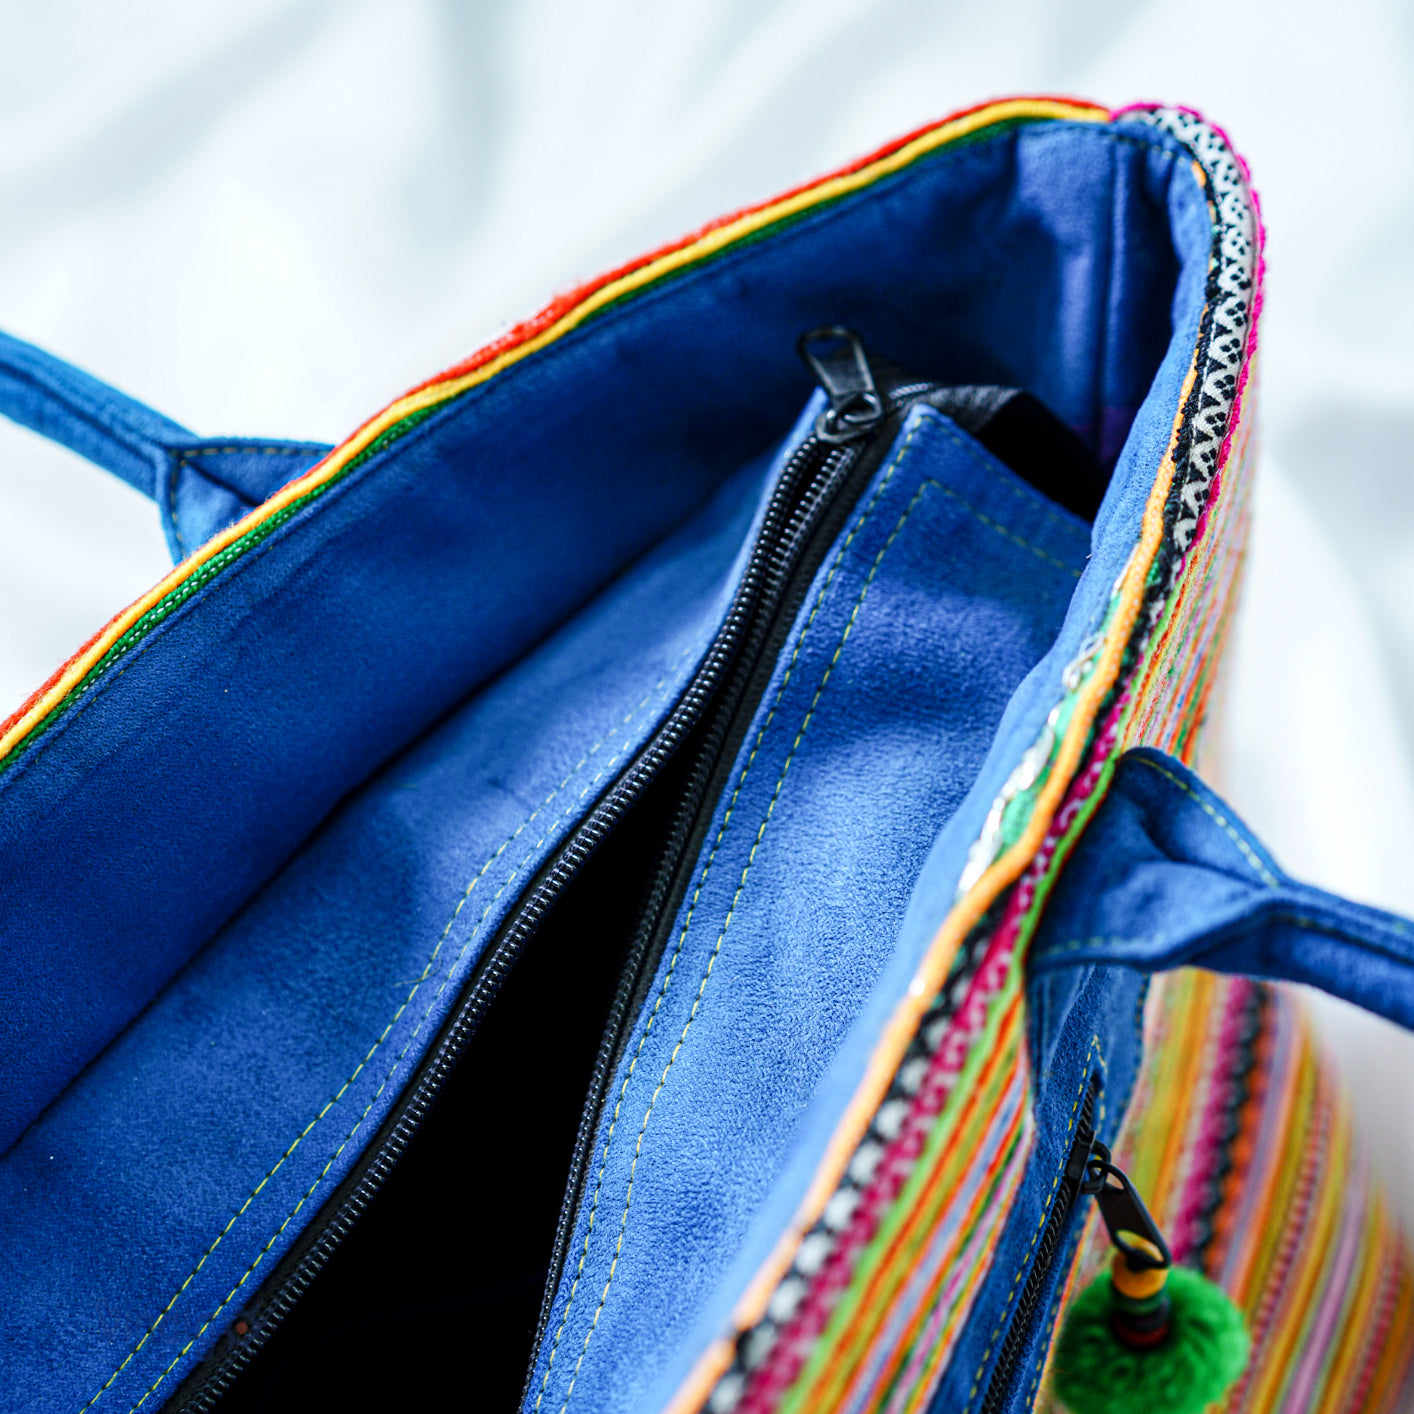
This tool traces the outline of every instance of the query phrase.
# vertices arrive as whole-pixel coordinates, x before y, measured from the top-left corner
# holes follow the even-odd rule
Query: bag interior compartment
[[[539,925],[428,1114],[371,1204],[219,1405],[224,1414],[403,1405],[434,1407],[460,1389],[478,1410],[512,1410],[522,1392],[586,1095],[657,851],[670,822],[686,762],[676,757]],[[433,1213],[447,1216],[434,1241],[428,1242],[427,1219]]]
[[[0,1387],[9,1387],[6,1356],[46,1380],[52,1331],[68,1325],[73,1311],[144,1279],[167,1286],[169,1268],[218,1268],[237,1307],[256,1293],[241,1277],[274,1265],[235,1246],[250,1218],[288,1230],[291,1213],[313,1217],[335,1158],[356,1156],[379,1126],[378,1104],[400,1092],[508,911],[585,812],[623,770],[689,682],[727,612],[775,470],[760,460],[729,480],[706,507],[520,663],[455,712],[348,800],[298,854],[0,1160],[0,1286],[13,1338],[0,1349]],[[89,1241],[99,1220],[114,1220],[123,1233],[141,1231],[140,1256]],[[94,1320],[63,1353],[110,1358],[110,1329]]]
[[[1178,265],[1172,229],[1194,204],[1194,185],[1172,147],[1089,124],[1024,128],[942,153],[617,305],[438,412],[367,462],[182,606],[0,776],[0,929],[9,942],[0,989],[24,1001],[0,1041],[0,1147],[131,1020],[351,790],[573,612],[788,429],[810,386],[792,348],[800,331],[825,321],[848,323],[905,367],[943,382],[990,382],[1026,388],[1078,429],[1109,467],[1169,341]],[[104,881],[103,909],[90,906],[93,878]]]
[[[1109,468],[1178,324],[1188,328],[1206,264],[1202,196],[1172,143],[1085,125],[1052,124],[950,149],[614,307],[436,414],[353,473],[152,635],[134,659],[0,778],[1,908],[18,1011],[6,1033],[7,1139],[25,1131],[0,1162],[0,1271],[10,1328],[0,1382],[53,1397],[55,1379],[81,1403],[137,1356],[178,1374],[224,1332],[382,1123],[502,913],[539,865],[499,846],[600,739],[593,727],[643,708],[635,733],[656,721],[720,618],[731,572],[722,556],[667,671],[629,629],[627,657],[581,700],[574,672],[539,695],[515,693],[569,634],[591,637],[627,566],[675,562],[674,528],[733,499],[738,547],[761,491],[767,452],[789,427],[809,387],[792,347],[801,330],[828,320],[855,323],[873,346],[927,378],[1026,386],[1078,430]],[[474,792],[407,789],[409,769],[454,778],[457,734],[480,731]],[[496,902],[477,941],[458,898],[484,859]],[[322,863],[342,838],[372,864],[359,889],[338,884]],[[556,808],[561,836],[613,774]],[[378,864],[391,842],[405,853],[395,888],[378,889]],[[526,1085],[513,1093],[531,1103],[540,1071],[488,1060]],[[458,961],[434,950],[454,906]],[[410,1011],[400,999],[429,979],[438,995]],[[582,1090],[582,1063],[567,1061],[555,1082]],[[1026,663],[1007,671],[1013,685],[1053,638],[1058,616]],[[953,805],[971,778],[959,766],[950,778]],[[85,906],[95,878],[104,881],[104,909]],[[517,971],[527,987],[541,966],[532,953]],[[97,1224],[110,1234],[103,1251],[86,1239]],[[523,838],[548,854],[558,835]],[[1175,232],[1188,240],[1181,282]]]
[[[604,1337],[574,1375],[590,1408],[617,1406],[654,1371],[640,1336],[635,1371],[615,1369],[608,1389],[600,1359],[627,1315],[669,1347],[731,1255],[738,1232],[787,1151],[793,1124],[885,959],[927,848],[972,781],[1010,694],[1054,639],[1089,548],[1086,527],[1016,478],[938,413],[918,409],[824,560],[760,706],[723,764],[724,793],[703,823],[668,911],[623,1035],[606,1041],[617,1066],[580,1181],[577,1222],[565,1231],[565,1283],[598,1296],[609,1264],[630,1293],[593,1316]],[[512,1408],[525,1378],[569,1162],[604,1022],[686,766],[680,755],[539,927],[444,1094],[386,1185],[233,1394],[232,1410],[284,1410],[355,1395],[435,1399],[439,1387],[465,1379],[488,1408]],[[591,1316],[559,1293],[544,1336],[578,1352],[584,1331],[556,1329]],[[605,1139],[610,1110],[640,1110],[652,1094],[653,1128]],[[628,1180],[636,1195],[633,1227],[616,1224]],[[405,1357],[410,1341],[425,1352],[413,1373]]]

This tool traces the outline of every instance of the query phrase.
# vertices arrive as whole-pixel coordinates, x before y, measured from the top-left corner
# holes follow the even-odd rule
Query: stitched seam
[[[990,518],[957,493],[946,486],[935,482],[944,493],[959,503],[984,525],[1053,566],[1078,579],[1081,572],[1028,542]]]
[[[579,795],[547,829],[540,839],[510,872],[489,901],[455,958],[450,963],[442,982],[387,1073],[365,1109],[338,1148],[326,1163],[310,1187],[269,1240],[265,1244],[240,1279],[200,1329],[183,1348],[128,1414],[134,1414],[194,1344],[228,1305],[260,1263],[264,1256],[314,1192],[357,1132],[401,1064],[450,982],[452,974],[478,935],[482,924],[495,904],[526,863],[534,857],[556,826],[572,812],[583,798],[619,759],[627,745],[627,739],[615,754],[581,791]],[[223,1231],[202,1259],[202,1263],[241,1214],[268,1180],[312,1129],[341,1097],[382,1044],[412,999],[421,983],[430,975],[433,963],[462,907],[477,883],[508,845],[544,807],[570,778],[569,776],[547,799],[497,851],[486,863],[468,887],[442,934],[423,972],[413,985],[409,994],[350,1078],[335,1096],[326,1105],[275,1166]],[[646,703],[646,699],[625,719],[626,723]],[[586,761],[597,745],[571,773],[572,777]],[[201,1268],[199,1263],[192,1276]]]
[[[306,457],[318,448],[311,446],[254,446],[250,447],[230,446],[215,447],[197,446],[180,450],[170,449],[172,465],[168,481],[168,510],[178,548],[185,553],[186,543],[180,527],[177,510],[177,482],[182,470],[189,467],[236,497],[249,508],[254,508],[260,502],[253,502],[240,491],[213,477],[198,464],[197,458],[209,456],[234,455],[259,455],[288,457]]]
[[[1054,1198],[1065,1169],[1064,1162],[1058,1168],[1044,1203],[1037,1227],[1017,1269],[996,1324],[989,1338],[974,1378],[963,1414],[969,1414],[978,1393],[988,1361],[1004,1326],[1018,1287],[1029,1268],[1036,1244],[1050,1217]],[[1063,1144],[1064,1155],[1068,1155],[1073,1131],[1089,1080],[1091,1056],[1097,1058],[1102,1069],[1107,1073],[1108,1067],[1098,1035],[1093,1033],[1082,1070],[1077,1095],[1072,1107]]]
[[[1026,489],[1014,483],[1018,475],[986,450],[974,439],[963,434],[945,413],[925,403],[920,405],[923,413],[935,421],[937,432],[949,438],[981,468],[987,472],[995,484],[1004,489],[1031,510],[1043,514],[1046,520],[1056,525],[1069,534],[1087,539],[1084,525],[1076,518],[1063,515],[1044,502],[1042,496],[1027,484]],[[1010,474],[1006,478],[998,473],[998,464]]]
[[[276,1164],[252,1193],[240,1210],[235,1214],[231,1221],[217,1238],[215,1243],[207,1251],[200,1260],[197,1266],[189,1276],[182,1286],[174,1296],[167,1306],[158,1316],[149,1329],[119,1367],[109,1379],[91,1399],[84,1405],[80,1411],[80,1414],[85,1410],[91,1407],[102,1394],[113,1382],[131,1360],[135,1356],[152,1333],[161,1322],[173,1305],[195,1276],[210,1254],[220,1242],[231,1225],[248,1207],[250,1203],[265,1185],[273,1175],[295,1149],[301,1143],[303,1139],[313,1127],[313,1126],[319,1122],[332,1104],[336,1103],[338,1099],[357,1076],[374,1052],[382,1043],[387,1034],[387,1030],[385,1030],[383,1036],[379,1038],[379,1041],[375,1042],[374,1046],[361,1063],[359,1067],[341,1089],[329,1103],[311,1123],[309,1127],[297,1138],[289,1150],[278,1160]],[[572,771],[570,777],[566,777],[565,781],[561,783],[541,805],[532,816],[527,819],[517,830],[497,851],[483,868],[481,872],[468,886],[468,888],[452,917],[448,923],[447,927],[448,931],[454,922],[464,903],[466,898],[474,887],[476,883],[485,872],[499,855],[509,844],[525,827],[530,821],[534,819],[549,801],[566,784],[584,763],[583,760],[575,769],[575,771]],[[1107,131],[1104,134],[1105,140],[1109,142],[1117,142],[1136,147],[1145,146],[1171,159],[1176,155],[1168,148],[1166,144],[1156,142],[1146,137],[1142,139],[1136,136],[1134,137],[1124,134],[1119,134]],[[877,503],[878,498],[883,492],[884,488],[887,484],[889,479],[893,476],[893,471],[897,469],[897,467],[901,461],[903,456],[912,440],[913,433],[910,433],[908,441],[906,441],[904,446],[900,451],[898,458],[889,472],[884,481],[880,486],[878,491],[872,501],[869,507],[864,514],[865,518],[873,510],[875,503]],[[389,1024],[389,1030],[394,1023],[395,1024],[397,1019],[401,1012],[411,1000],[412,995],[415,994],[416,989],[427,976],[427,972],[425,970],[424,973],[413,986],[413,988],[408,997],[403,1003],[399,1010],[395,1015],[393,1019]],[[238,1283],[236,1288],[233,1288],[231,1295],[232,1297],[235,1293],[254,1269],[263,1256],[265,1250],[268,1250],[269,1244],[267,1246],[257,1258],[255,1263],[252,1263],[251,1267],[242,1278],[240,1283]],[[168,1366],[168,1371],[164,1371],[163,1375],[159,1377],[152,1387],[134,1407],[134,1410],[140,1406],[153,1391],[170,1370],[172,1366]],[[214,1320],[222,1308],[218,1308],[217,1312],[213,1313],[212,1317],[202,1328],[202,1332],[198,1332],[198,1334],[183,1350],[182,1354],[184,1354],[196,1340],[200,1338],[200,1334],[209,1327],[211,1320]],[[849,539],[841,549],[840,555],[842,556],[849,543],[849,540],[853,539],[855,534],[862,525],[864,518],[863,516],[860,521],[856,524],[855,530],[851,532]],[[445,929],[442,938],[439,938],[438,944],[429,960],[428,967],[430,969],[432,963],[435,959],[438,950],[440,949],[442,941],[445,939],[446,933]],[[1051,558],[1034,547],[1018,539],[1017,543],[1030,550],[1040,555],[1044,558]],[[659,287],[657,293],[661,295],[666,293],[666,286],[670,284],[674,284],[678,283],[669,279],[664,281],[664,285]],[[462,954],[458,954],[458,961],[461,955],[464,955],[466,948],[470,946],[470,943],[475,936],[475,930],[473,930],[462,950]],[[719,260],[710,261],[709,263],[712,268],[719,269],[728,262]],[[649,301],[645,300],[636,300],[632,302],[633,308],[639,309]],[[255,449],[241,448],[225,448],[218,451],[246,451],[253,450]],[[1058,561],[1051,561],[1060,567],[1072,573],[1076,573],[1074,571],[1070,571],[1070,567],[1065,565]],[[693,270],[692,275],[698,275],[708,267],[704,266]],[[974,514],[978,515],[979,519],[986,520],[986,517],[983,516],[972,507],[968,506],[968,509],[973,510]],[[514,877],[514,873],[520,869],[527,860],[522,860],[510,877]],[[106,433],[110,433],[110,429],[105,425],[99,424],[100,429]],[[837,569],[839,562],[837,558],[836,565],[831,569],[830,579],[832,579],[834,574],[835,569]],[[885,192],[877,192],[872,195],[879,197],[884,197],[889,193]],[[822,597],[827,587],[828,589],[830,580],[827,580],[821,591]],[[1010,533],[997,526],[996,528],[1011,538],[1015,539],[1017,537],[1011,537]],[[343,1145],[341,1145],[340,1150],[336,1152],[333,1159],[329,1160],[331,1165],[335,1158],[337,1160],[338,1152],[342,1152]],[[831,214],[829,208],[824,212],[819,214],[827,218]],[[700,894],[702,883],[705,883],[706,873],[704,869],[703,881],[699,885],[698,893]],[[733,799],[733,803],[734,805],[736,797],[740,790],[740,784],[739,782],[737,790],[734,794]],[[306,1194],[305,1199],[301,1199],[301,1204],[297,1206],[294,1212],[298,1212],[298,1206],[301,1206],[310,1194]],[[504,889],[509,882],[509,876],[505,884],[502,885],[502,890],[498,892],[497,897],[499,897],[499,893],[504,891]],[[275,454],[276,449],[261,449],[271,454]],[[781,237],[789,237],[790,232],[780,232]],[[763,725],[762,732],[769,723],[770,717],[768,716],[767,721]],[[782,690],[784,690],[788,676],[782,682]],[[673,960],[673,965],[675,965],[677,958],[677,952],[675,952]],[[400,1055],[399,1061],[395,1061],[393,1069],[395,1070],[401,1059]],[[384,1082],[385,1086],[387,1082],[387,1078],[391,1078],[393,1071],[390,1070],[389,1075]],[[487,912],[495,901],[495,897],[487,907]],[[538,1397],[535,1408],[538,1410],[540,1402]],[[172,516],[174,527],[175,527],[176,520],[175,515]],[[484,920],[485,914],[484,912],[480,921],[479,919],[477,927],[481,921]],[[177,535],[180,544],[181,539],[180,533],[178,530]],[[647,1032],[647,1028],[645,1028],[644,1039],[646,1042]],[[542,843],[544,838],[548,837],[549,832],[547,829],[546,836],[542,836]],[[559,1333],[557,1333],[556,1341],[556,1345],[558,1345],[559,1337]],[[597,1205],[598,1192],[597,1185],[596,1188],[596,1203]],[[549,1369],[547,1366],[546,1379],[548,1381]],[[813,621],[815,611],[812,610],[811,620]],[[739,255],[744,253],[744,251],[738,251],[734,253]],[[958,152],[957,157],[961,158],[964,154]],[[589,754],[598,749],[597,745],[595,748],[591,748],[591,752]],[[567,1305],[566,1314],[566,1320],[568,1317],[568,1312],[569,1308]],[[666,990],[667,980],[665,977],[664,989]],[[652,1018],[651,1016],[648,1024],[651,1028]],[[573,1289],[572,1287],[571,1296],[571,1304],[573,1299]],[[121,676],[121,672],[127,670],[124,668],[116,676]],[[724,830],[726,823],[726,818],[724,818],[723,825]],[[552,1348],[551,1363],[553,1363],[553,1350]],[[593,323],[597,325],[599,321],[594,319]],[[656,1015],[657,1006],[655,1004],[654,1015]],[[962,497],[954,497],[960,501],[962,501]],[[612,1126],[611,1124],[610,1133],[610,1138],[612,1135]],[[607,1138],[606,1141],[606,1148],[605,1152],[607,1157]],[[575,806],[571,805],[568,809],[572,810]],[[315,1185],[317,1187],[319,1180],[317,1178]],[[435,1005],[436,998],[434,998],[432,1005]],[[642,1047],[642,1041],[639,1048],[641,1053]],[[615,1118],[617,1117],[617,1107],[616,1105]],[[898,532],[897,526],[895,530],[895,536]],[[426,1015],[425,1014],[422,1021],[426,1021]],[[577,1286],[578,1282],[578,1278],[577,1276],[575,1285]],[[799,643],[797,646],[797,654],[799,651]],[[626,1077],[625,1084],[626,1085],[629,1077]],[[291,1218],[295,1215],[292,1211],[290,1218]],[[720,842],[720,832],[717,840]],[[696,894],[694,897],[694,905],[696,901]],[[662,996],[660,995],[659,1002],[661,1003]],[[630,1077],[632,1072],[632,1067],[630,1067]],[[601,1167],[600,1177],[602,1178],[602,1169]],[[178,1362],[174,1360],[173,1367]],[[585,791],[587,791],[590,787],[586,786]],[[777,702],[779,702],[779,694],[778,692]],[[585,792],[581,792],[581,799]],[[729,810],[727,819],[731,815]],[[592,1214],[591,1216],[591,1230],[592,1228]],[[586,1236],[586,1244],[587,1246],[588,1236]],[[920,495],[923,488],[920,486]],[[671,966],[668,974],[671,975]],[[443,988],[445,988],[446,982],[443,983]],[[946,486],[941,488],[942,489],[947,490]],[[802,643],[804,638],[804,634],[802,634]],[[286,1225],[290,1219],[287,1217]],[[562,1321],[561,1332],[563,1329],[563,1323]],[[556,341],[562,344],[564,341]],[[560,818],[560,820],[564,818],[563,814]],[[456,965],[454,960],[452,967]],[[228,1303],[230,1298],[228,1295],[227,1301]],[[178,1361],[181,1357],[180,1355],[177,1357]],[[542,1398],[544,1391],[542,1386]],[[568,1400],[568,1393],[566,1399],[566,1404]],[[931,484],[937,485],[938,483],[935,482]],[[773,705],[772,714],[775,709]],[[716,847],[714,843],[714,854]],[[710,974],[710,963],[709,965],[709,976]],[[637,1054],[635,1057],[635,1063],[637,1059]],[[328,1165],[324,1171],[327,1172]],[[848,203],[852,206],[855,203]],[[440,408],[435,411],[442,411]],[[955,496],[955,493],[948,493]],[[591,781],[590,786],[595,782]],[[818,600],[816,607],[818,610]],[[130,663],[126,666],[131,666],[131,661]],[[419,1022],[419,1027],[423,1023]],[[272,1237],[272,1242],[276,1239]],[[226,1303],[222,1303],[224,1308]],[[991,521],[986,523],[993,524]],[[312,1194],[313,1189],[309,1190]],[[282,1225],[281,1232],[283,1229],[284,1225]],[[970,152],[965,155],[971,155]],[[965,501],[962,504],[967,505]],[[595,780],[600,779],[597,776]],[[704,976],[704,985],[706,979]],[[673,1055],[676,1056],[676,1050]],[[375,1103],[377,1097],[375,1094]],[[349,1141],[346,1139],[345,1144]],[[574,331],[570,331],[571,335]],[[440,997],[440,989],[438,994]],[[429,1014],[431,1009],[429,1006]],[[350,1136],[352,1138],[352,1130]],[[277,1231],[276,1237],[279,1235]],[[550,828],[553,829],[553,824]],[[801,225],[805,224],[803,221]],[[758,746],[759,744],[759,737],[758,739]],[[744,772],[743,774],[743,781],[744,779]],[[699,994],[699,1001],[700,999],[700,992]],[[694,1009],[694,1016],[695,1014],[695,1007]],[[680,1041],[679,1046],[682,1045]],[[581,1261],[581,1268],[582,1266],[582,1259]],[[947,160],[945,157],[943,160]],[[812,221],[810,224],[814,224]],[[213,449],[214,451],[219,449]],[[636,712],[639,709],[635,709]],[[570,813],[567,810],[566,813]],[[528,859],[531,856],[527,856]],[[533,855],[534,850],[532,850]],[[406,1047],[404,1053],[405,1055]],[[366,1116],[367,1111],[365,1111]]]
[[[709,854],[701,872],[658,993],[623,1081],[605,1136],[582,1248],[565,1308],[550,1351],[534,1410],[538,1414],[585,1268],[603,1186],[610,1148],[624,1099],[674,975],[698,903],[749,772],[794,673],[798,658],[819,610],[852,541],[872,515],[917,434],[920,423],[912,428],[869,502],[840,547],[802,629],[771,706],[757,733],[748,761],[743,766]],[[576,1375],[583,1358],[583,1351],[576,1366]]]
[[[1263,915],[1259,921],[1274,923],[1289,923],[1320,935],[1343,941],[1350,941],[1353,934],[1340,926],[1294,911],[1283,910]],[[1136,937],[1098,937],[1074,940],[1046,949],[1044,956],[1090,948],[1133,947],[1160,944],[1166,941],[1163,934]],[[1362,950],[1408,965],[1408,956],[1384,948],[1365,939],[1356,937],[1353,944]],[[1399,926],[1396,920],[1389,920],[1392,932],[1407,933],[1411,931],[1407,926]],[[1130,965],[1130,959],[1121,957],[1113,960],[1125,965]],[[1153,959],[1140,959],[1141,963]]]
[[[216,446],[196,445],[179,450],[177,454],[185,458],[194,458],[206,456],[238,455],[304,456],[313,452],[323,450],[322,444],[301,444],[282,446]]]
[[[78,1412],[89,1409],[113,1383],[151,1337],[230,1230],[283,1165],[355,1081],[384,1041],[432,970],[440,950],[473,890],[499,857],[605,744],[607,732],[488,859],[467,887],[442,932],[422,972],[379,1037],[341,1087],[283,1153],[205,1251],[189,1275],[116,1370]],[[376,1103],[445,990],[452,972],[470,947],[491,908],[527,862],[533,858],[555,827],[569,815],[627,748],[631,733],[618,749],[508,875],[490,901],[450,965],[445,979],[362,1115],[323,1168],[314,1183],[268,1241],[237,1284],[128,1414],[133,1414],[228,1305],[331,1168]],[[667,684],[677,667],[694,649],[690,644],[673,666],[638,705],[621,720],[625,727]]]
[[[1181,779],[1157,763],[1144,756],[1137,756],[1133,758],[1135,764],[1141,765],[1166,779],[1195,801],[1220,829],[1233,841],[1258,877],[1268,887],[1274,889],[1279,888],[1279,881],[1266,867],[1251,846],[1226,818]]]
[[[10,790],[44,758],[44,751],[36,747],[37,735],[46,743],[52,743],[74,728],[96,701],[101,701],[123,674],[141,660],[140,656],[161,642],[169,624],[185,620],[207,598],[245,576],[284,543],[291,522],[285,522],[251,548],[237,552],[137,638],[102,673],[71,691],[0,763],[0,793]],[[362,486],[367,473],[380,471],[386,463],[381,459],[387,451],[386,447],[317,490],[321,502],[344,497],[350,489]],[[430,416],[401,437],[405,451],[407,444],[427,439],[434,425]],[[170,597],[185,590],[191,581],[183,581],[148,612],[156,612]],[[307,498],[299,513],[314,501]],[[220,554],[230,555],[232,545]]]
[[[167,510],[181,558],[185,558],[185,541],[179,523],[176,500],[178,478],[184,467],[188,464],[184,456],[179,455],[172,462],[168,480]]]
[[[862,585],[841,636],[783,764],[764,815],[751,846],[733,897],[710,955],[686,1022],[650,1100],[639,1130],[629,1174],[614,1253],[599,1301],[586,1333],[584,1342],[559,1413],[565,1414],[580,1370],[613,1282],[625,1238],[636,1172],[647,1128],[658,1099],[694,1022],[757,853],[782,791],[788,773],[830,678],[848,640],[866,596],[876,577],[884,558],[927,491],[939,485],[929,477],[921,483],[876,557]],[[733,798],[733,806],[758,751],[770,720],[769,716],[761,729],[743,771]],[[805,639],[804,630],[790,661],[793,670]],[[824,597],[828,580],[810,614],[812,621]],[[715,856],[727,823],[725,817],[713,849]],[[788,677],[787,673],[773,710],[779,705]],[[691,910],[683,926],[684,940],[691,922]],[[895,466],[900,463],[909,447],[906,440]],[[836,563],[837,568],[849,544],[847,540]],[[850,539],[865,522],[862,517]],[[708,872],[704,868],[702,884]]]

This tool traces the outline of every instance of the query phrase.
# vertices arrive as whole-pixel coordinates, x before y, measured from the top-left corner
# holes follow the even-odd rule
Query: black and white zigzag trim
[[[1214,232],[1207,291],[1207,305],[1197,379],[1180,439],[1178,462],[1170,495],[1171,515],[1166,548],[1169,561],[1161,578],[1158,613],[1181,569],[1217,475],[1220,450],[1230,425],[1253,318],[1259,244],[1253,200],[1242,166],[1221,133],[1192,113],[1171,109],[1154,109],[1127,115],[1126,120],[1143,123],[1178,139],[1191,151],[1207,178]]]

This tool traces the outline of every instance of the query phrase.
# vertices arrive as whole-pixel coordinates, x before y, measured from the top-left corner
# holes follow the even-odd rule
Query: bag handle
[[[329,451],[327,444],[232,438],[207,441],[127,395],[31,344],[0,332],[0,414],[64,446],[115,475],[157,503],[174,561],[185,557],[218,530],[237,519]]]
[[[1222,799],[1177,760],[1145,747],[1122,756],[1107,796],[1081,838],[1049,902],[1030,956],[1033,973],[1080,965],[1121,965],[1149,972],[1190,964],[1217,971],[1313,985],[1414,1030],[1414,924],[1396,915],[1350,901],[1290,879]]]
[[[189,430],[47,352],[0,332],[0,414],[59,443],[110,472],[156,501],[158,479],[167,467],[167,450],[199,441]]]

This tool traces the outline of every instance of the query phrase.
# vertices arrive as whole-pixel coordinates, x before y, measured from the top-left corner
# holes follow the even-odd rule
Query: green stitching
[[[1081,571],[1075,569],[1023,539],[990,518],[947,486],[943,485],[938,488],[971,512],[976,519],[989,528],[1053,566],[1063,571],[1076,579],[1080,578]]]
[[[638,1133],[615,1248],[604,1286],[559,1413],[564,1414],[612,1285],[625,1236],[637,1164],[653,1109],[693,1024],[760,845],[801,742],[858,617],[860,610],[885,556],[925,493],[939,484],[925,478],[906,507],[867,574],[838,643],[783,764],[712,951],[684,1027],[652,1095]],[[874,497],[841,547],[803,628],[772,707],[762,725],[743,769],[681,930],[674,965],[691,924],[694,911],[742,789],[795,668],[808,633],[850,545],[876,507],[886,486],[909,452],[917,427],[909,434]],[[556,1347],[567,1322],[574,1295],[574,1285],[556,1339]],[[575,1285],[584,1266],[593,1219],[592,1213]],[[600,1172],[602,1181],[613,1126],[606,1137]],[[548,1363],[536,1409],[545,1391],[551,1367]],[[646,1028],[634,1060],[640,1056],[649,1034]],[[667,977],[655,1008],[655,1014],[666,992]],[[632,1073],[632,1066],[620,1094],[620,1104]],[[596,1208],[601,1185],[596,1183]]]
[[[422,972],[384,1030],[342,1086],[284,1152],[205,1251],[189,1275],[118,1368],[78,1412],[91,1408],[144,1346],[236,1222],[301,1143],[348,1090],[385,1040],[429,974],[451,929],[474,888],[501,855],[609,739],[606,733],[517,829],[497,848],[466,888]],[[509,874],[476,923],[420,1021],[369,1104],[308,1191],[261,1250],[238,1283],[129,1413],[135,1411],[229,1304],[267,1252],[320,1183],[375,1104],[444,991],[452,973],[476,937],[483,921],[512,879],[538,851],[555,827],[567,816],[619,758],[627,746],[628,738]],[[672,669],[622,721],[626,726],[667,683],[674,673]],[[674,664],[674,670],[692,650],[691,645]]]
[[[1133,758],[1135,764],[1143,766],[1162,776],[1191,798],[1236,845],[1253,870],[1268,888],[1276,889],[1280,887],[1279,880],[1269,871],[1251,846],[1234,828],[1230,822],[1189,786],[1175,775],[1147,757],[1139,756]]]

